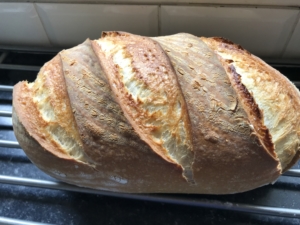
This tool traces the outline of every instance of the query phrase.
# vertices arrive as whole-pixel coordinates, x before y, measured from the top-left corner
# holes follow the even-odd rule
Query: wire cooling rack
[[[88,213],[92,206],[101,209],[104,200],[107,208],[112,201],[116,211],[139,211],[140,203],[144,214],[133,216],[138,221],[143,221],[147,224],[153,224],[158,221],[144,215],[157,213],[151,206],[160,208],[163,213],[167,210],[168,214],[174,217],[176,221],[169,220],[174,224],[185,216],[189,216],[184,224],[192,224],[196,220],[202,222],[195,213],[195,209],[202,217],[203,221],[220,224],[227,224],[239,224],[243,219],[248,220],[248,224],[282,224],[300,224],[300,168],[299,164],[283,174],[275,184],[260,188],[256,190],[241,194],[220,196],[200,195],[127,194],[81,188],[54,180],[40,171],[26,158],[14,136],[11,123],[12,95],[13,85],[20,80],[28,79],[33,80],[42,64],[51,58],[58,50],[32,49],[19,49],[0,47],[0,180],[0,224],[23,224],[41,225],[50,224],[99,224],[95,220],[97,216]],[[94,199],[93,203],[85,208],[81,204],[82,214],[85,218],[78,218],[78,212],[73,214],[74,204],[68,204],[62,209],[59,204],[65,200],[68,201],[79,194],[82,202]],[[272,65],[290,73],[290,79],[295,77],[294,74],[299,73],[300,67],[298,63],[276,63]],[[99,214],[108,218],[104,219],[109,224],[126,224],[126,222],[109,213],[105,214]],[[53,201],[59,201],[58,205],[53,203],[49,204],[43,202],[48,195],[55,196]],[[188,207],[192,214],[180,215],[183,207]],[[131,206],[124,208],[115,207],[119,204],[127,204],[129,200]],[[45,210],[51,211],[51,216],[45,215]],[[164,224],[170,224],[162,219],[156,218]],[[61,215],[61,212],[71,212],[67,215]],[[300,85],[300,81],[294,81],[296,86]],[[41,215],[35,215],[39,210]],[[57,207],[61,211],[56,211]]]

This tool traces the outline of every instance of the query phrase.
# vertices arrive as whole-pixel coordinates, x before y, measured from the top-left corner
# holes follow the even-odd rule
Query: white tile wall
[[[292,6],[300,6],[300,0],[180,0],[132,0],[136,5],[125,5],[130,0],[112,0],[110,4],[85,4],[31,3],[20,2],[16,3],[2,2],[0,1],[0,45],[50,46],[67,48],[82,42],[87,38],[95,39],[100,37],[102,30],[121,30],[148,36],[165,35],[180,32],[187,32],[202,36],[223,36],[241,45],[253,53],[262,57],[275,58],[282,57],[288,59],[293,58],[300,59],[300,20],[291,36],[293,29],[299,18],[300,12],[299,7],[288,7]],[[84,0],[62,0],[66,2],[84,2]],[[182,5],[186,3],[198,3],[192,6]],[[94,3],[100,3],[106,0],[95,0]],[[43,2],[44,0],[35,0],[32,2]],[[258,7],[246,6],[248,5],[257,5]],[[209,4],[200,6],[203,2]],[[222,4],[222,7],[212,4]],[[149,5],[142,5],[146,3],[152,3]],[[155,5],[162,2],[161,6]],[[236,6],[226,4],[242,5]],[[117,2],[123,4],[113,4]],[[44,1],[51,2],[51,0]]]
[[[83,5],[79,4],[36,4],[38,12],[43,23],[50,40],[54,45],[64,47],[73,46],[83,42],[87,38],[95,39],[100,37],[102,31],[118,30],[150,36],[154,36],[158,35],[158,6],[116,5],[101,5],[87,4]]]
[[[298,10],[294,9],[281,9],[255,8],[247,7],[243,8],[239,7],[204,7],[182,6],[161,6],[161,34],[166,35],[181,32],[186,32],[201,36],[221,36],[241,45],[248,50],[253,53],[263,57],[279,57],[288,39],[288,37],[297,18]]]
[[[285,51],[283,57],[289,59],[300,59],[300,19],[299,19],[295,29],[288,45],[287,46]]]
[[[16,45],[39,46],[49,46],[50,44],[33,4],[34,3],[0,3],[0,45]]]

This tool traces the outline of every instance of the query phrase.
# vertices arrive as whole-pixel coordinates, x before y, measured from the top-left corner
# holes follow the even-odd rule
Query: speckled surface
[[[246,213],[242,213],[174,204],[169,204],[162,202],[152,202],[148,201],[119,198],[92,194],[86,194],[71,192],[2,184],[0,182],[0,217],[7,217],[17,219],[61,225],[80,225],[107,224],[111,225],[120,224],[162,224],[166,225],[170,224],[175,225],[188,224],[210,224],[214,225],[225,224],[254,225],[258,224],[277,225],[285,224],[290,225],[296,225],[300,224],[300,219],[268,216]],[[245,193],[233,195],[221,196],[193,195],[159,195],[174,198],[179,198],[188,199],[191,204],[196,201],[204,199],[221,201],[227,203],[229,210],[232,203],[239,203],[288,208],[296,209],[300,209],[300,178],[282,177],[274,184]],[[30,162],[21,149],[0,148],[0,175],[4,175],[49,180],[55,180],[43,173]],[[10,118],[0,117],[0,140],[15,140]],[[11,111],[11,93],[0,92],[0,110]],[[7,80],[7,83],[3,83],[3,77],[7,76],[7,71],[0,70],[0,84],[10,85],[14,84],[17,76],[24,78],[20,75],[22,72],[12,74],[13,81]],[[30,80],[35,74],[29,74]],[[299,163],[295,168],[300,169]]]

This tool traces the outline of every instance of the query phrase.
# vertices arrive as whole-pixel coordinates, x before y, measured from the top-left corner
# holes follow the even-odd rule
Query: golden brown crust
[[[57,179],[80,186],[111,191],[142,193],[183,193],[226,194],[246,191],[275,181],[280,175],[279,161],[274,156],[269,134],[262,121],[265,113],[261,111],[253,95],[242,82],[234,64],[219,57],[207,43],[192,35],[182,34],[156,38],[152,41],[147,38],[120,32],[106,32],[101,39],[93,42],[89,40],[79,46],[62,52],[51,62],[43,67],[41,72],[56,73],[54,81],[45,79],[42,83],[29,84],[22,82],[14,87],[13,121],[16,137],[29,158],[41,169]],[[129,113],[142,112],[148,106],[143,99],[147,92],[151,101],[160,100],[161,91],[170,92],[165,94],[170,103],[168,115],[180,122],[174,124],[181,129],[174,129],[174,140],[180,144],[177,137],[187,145],[189,151],[193,150],[192,167],[194,186],[182,178],[182,170],[177,164],[169,163],[169,152],[159,149],[154,151],[138,137],[144,133],[149,135],[146,140],[156,140],[144,130],[138,131],[144,126],[143,121],[146,117],[125,117],[122,111]],[[53,88],[53,83],[60,81],[67,84],[58,90],[55,96],[58,102],[50,101],[52,108],[60,114],[64,97],[70,99],[67,111],[71,112],[74,125],[78,130],[78,134],[73,133],[73,129],[63,126],[65,132],[80,144],[83,156],[80,160],[74,159],[63,149],[54,145],[51,141],[53,137],[44,134],[49,124],[41,116],[41,111],[33,96],[37,96],[32,90],[44,85]],[[120,69],[124,70],[128,67],[132,67],[128,75],[123,73],[135,86],[127,87],[120,74]],[[105,47],[109,53],[115,48],[108,41],[121,47],[121,62],[115,57],[116,53],[105,55]],[[168,74],[159,72],[153,77],[149,76],[150,68],[155,68],[162,63]],[[158,113],[144,121],[152,122],[151,127],[160,127]],[[144,92],[139,96],[134,94],[139,84],[133,81],[141,82]],[[237,46],[233,46],[227,41],[229,48],[249,54]],[[156,57],[145,54],[145,50],[150,48]],[[164,111],[165,99],[159,108],[161,115]],[[137,127],[138,133],[134,132],[131,124]],[[171,123],[165,117],[162,123]],[[147,60],[153,60],[152,64],[147,64]],[[95,52],[100,59],[99,64]],[[99,42],[105,44],[100,47]],[[115,86],[120,89],[114,91]],[[183,153],[182,149],[176,153]],[[137,111],[128,112],[128,109]],[[127,62],[128,57],[131,61]]]

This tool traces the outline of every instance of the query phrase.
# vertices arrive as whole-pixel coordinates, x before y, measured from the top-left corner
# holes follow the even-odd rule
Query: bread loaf
[[[300,97],[299,92],[291,82],[276,70],[238,45],[221,38],[200,38],[184,33],[169,36],[149,38],[122,32],[104,32],[99,40],[86,40],[83,44],[61,52],[42,67],[34,83],[22,82],[15,85],[13,93],[13,125],[16,137],[27,155],[35,165],[48,174],[62,181],[79,186],[110,191],[137,193],[182,193],[225,194],[242,192],[272,183],[286,170],[296,163],[299,157],[299,126]]]

